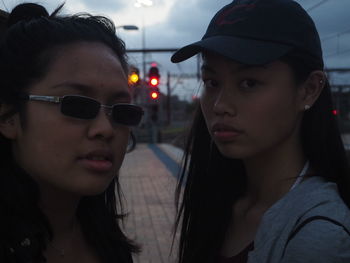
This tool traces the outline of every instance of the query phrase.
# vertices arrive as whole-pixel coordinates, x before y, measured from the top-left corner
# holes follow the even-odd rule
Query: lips
[[[236,128],[230,125],[223,123],[217,123],[213,125],[211,130],[214,138],[220,141],[231,141],[243,133],[243,131],[239,130]]]
[[[96,172],[102,173],[104,172],[108,172],[112,169],[113,163],[113,155],[111,151],[102,149],[100,150],[95,150],[88,153],[78,158],[78,160],[82,165],[85,168],[91,171]]]
[[[83,156],[82,158],[84,158],[92,160],[106,160],[111,161],[112,159],[112,155],[111,151],[107,150],[96,150],[92,151]]]

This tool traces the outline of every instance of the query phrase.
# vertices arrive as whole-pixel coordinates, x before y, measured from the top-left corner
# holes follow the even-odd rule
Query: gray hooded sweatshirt
[[[307,179],[284,196],[265,212],[263,216],[254,241],[254,249],[248,255],[248,263],[350,263],[350,211],[339,195],[336,183],[327,182],[319,176],[315,176]]]

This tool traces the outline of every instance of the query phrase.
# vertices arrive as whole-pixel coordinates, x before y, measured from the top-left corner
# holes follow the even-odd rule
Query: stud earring
[[[14,119],[12,118],[8,118],[10,119],[6,120],[7,123],[11,125],[14,125]]]
[[[304,108],[306,112],[308,110],[312,107],[309,105],[305,105]]]

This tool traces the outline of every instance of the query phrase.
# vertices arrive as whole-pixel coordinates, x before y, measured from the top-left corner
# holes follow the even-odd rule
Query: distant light
[[[137,0],[137,1],[134,5],[135,7],[139,7],[146,6],[148,7],[153,5],[153,1],[149,0]]]
[[[337,116],[339,112],[338,111],[338,110],[334,109],[332,112],[332,114],[336,116],[336,114]]]
[[[147,6],[152,6],[153,5],[153,1],[151,0],[141,0],[140,2]]]
[[[152,99],[157,99],[159,96],[158,92],[152,92],[151,95]]]
[[[134,74],[133,72],[130,76],[130,81],[134,84],[138,82],[139,80],[139,75],[138,74],[134,72]]]
[[[156,62],[152,62],[151,65],[151,67],[157,67],[158,66]]]

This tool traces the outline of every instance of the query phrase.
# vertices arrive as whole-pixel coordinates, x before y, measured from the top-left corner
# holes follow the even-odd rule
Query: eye
[[[254,79],[244,79],[246,80],[241,81],[239,87],[242,89],[247,91],[256,89],[261,83],[258,81]]]
[[[203,79],[203,83],[205,88],[210,88],[208,89],[213,88],[214,88],[218,86],[218,82],[216,80],[212,79]]]

